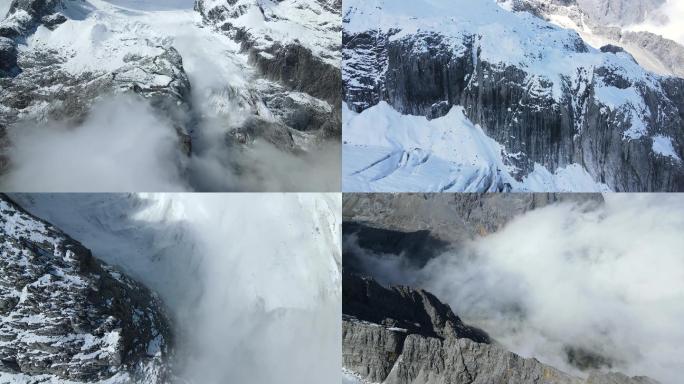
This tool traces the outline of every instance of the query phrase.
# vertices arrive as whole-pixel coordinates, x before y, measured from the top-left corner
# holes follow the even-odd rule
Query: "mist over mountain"
[[[438,194],[418,195],[362,194],[345,198],[343,313],[344,317],[343,354],[347,375],[365,382],[406,383],[436,380],[470,383],[490,382],[539,383],[678,383],[682,362],[682,334],[676,319],[684,309],[680,304],[684,266],[680,256],[683,201],[680,195],[536,195]],[[489,343],[469,336],[445,337],[443,333],[432,335],[405,325],[413,321],[410,314],[425,308],[443,308],[445,304],[463,324],[480,329],[490,337]],[[443,309],[427,309],[428,316],[414,322],[441,327],[450,316]],[[375,300],[376,313],[359,311],[357,300]],[[423,305],[414,297],[435,297]],[[407,302],[399,305],[394,297],[400,293]],[[379,352],[389,347],[394,353],[386,356]]]

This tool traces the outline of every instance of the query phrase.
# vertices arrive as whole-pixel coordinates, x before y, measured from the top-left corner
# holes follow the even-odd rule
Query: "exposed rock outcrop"
[[[18,39],[24,38],[33,32],[37,26],[42,24],[49,28],[53,28],[67,20],[64,15],[57,13],[62,4],[62,0],[12,0],[7,16],[4,20],[0,20],[0,78],[3,77],[14,75],[21,70],[17,66],[17,52],[16,48]]]
[[[95,382],[108,379],[113,383],[126,382],[165,383],[172,379],[169,366],[171,339],[169,324],[163,307],[158,297],[140,284],[93,257],[89,250],[51,225],[26,213],[5,196],[0,196],[0,381],[35,383],[48,381]]]
[[[483,331],[463,324],[449,307],[427,292],[406,287],[384,288],[370,279],[351,275],[345,272],[343,286],[343,367],[369,383],[398,384],[481,384],[498,383],[521,384],[634,384],[656,383],[651,379],[643,377],[631,378],[619,373],[593,373],[586,379],[576,377],[544,364],[533,358],[524,358],[506,350],[501,346],[492,342]]]

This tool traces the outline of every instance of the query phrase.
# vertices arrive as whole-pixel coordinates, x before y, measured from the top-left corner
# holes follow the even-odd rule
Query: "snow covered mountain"
[[[0,25],[0,127],[2,138],[2,183],[4,190],[41,191],[250,190],[338,190],[340,118],[340,2],[309,2],[260,0],[230,1],[94,0],[15,0]],[[77,154],[68,149],[73,145],[83,149]],[[110,177],[102,177],[102,169],[110,169]]]
[[[506,0],[498,0],[505,9],[531,12],[561,27],[575,30],[590,45],[598,49],[607,45],[615,45],[623,48],[632,55],[639,64],[648,70],[664,75],[684,76],[684,33],[670,33],[663,29],[674,19],[684,16],[684,8],[673,8],[665,0],[635,2],[598,2],[589,0],[579,1]]]
[[[341,255],[341,197],[336,194],[15,194],[12,198],[28,211],[49,221],[91,250],[93,254],[155,291],[168,310],[173,347],[170,369],[180,383],[216,384],[229,382],[250,383],[319,384],[339,378],[340,345]]]
[[[556,26],[530,12],[515,12],[512,4],[487,0],[465,1],[419,1],[409,4],[378,0],[370,2],[346,1],[343,12],[343,84],[345,108],[343,115],[343,191],[668,191],[684,189],[683,143],[684,80],[647,71],[619,46],[591,47],[574,31]],[[570,5],[568,1],[537,2],[542,9],[553,4]]]

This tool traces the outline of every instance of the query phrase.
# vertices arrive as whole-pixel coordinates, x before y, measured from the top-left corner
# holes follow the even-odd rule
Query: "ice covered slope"
[[[576,32],[558,27],[527,12],[511,12],[488,0],[464,1],[416,1],[409,4],[377,0],[371,2],[345,1],[343,13],[343,76],[345,101],[354,112],[361,112],[383,101],[402,114],[439,118],[449,111],[449,106],[462,106],[469,121],[482,127],[484,133],[504,147],[507,153],[521,154],[515,164],[521,170],[518,180],[533,172],[537,163],[552,173],[577,163],[597,182],[617,191],[684,190],[684,169],[681,162],[683,140],[681,115],[684,80],[660,76],[643,69],[627,53],[616,50],[601,51],[588,46]],[[666,155],[652,148],[661,135],[671,142],[673,151]]]
[[[105,382],[110,384],[135,382],[160,383],[171,380],[168,364],[171,342],[169,325],[162,305],[157,296],[119,271],[95,258],[88,249],[55,227],[29,214],[5,196],[0,196],[0,382],[21,384],[38,383],[86,383]]]
[[[343,140],[343,185],[346,192],[394,191],[399,192],[434,192],[457,191],[473,192],[522,191],[607,191],[608,187],[594,181],[581,166],[574,164],[558,170],[553,174],[539,164],[535,164],[534,170],[519,181],[514,177],[521,172],[515,164],[520,154],[509,154],[502,145],[486,135],[480,126],[470,122],[460,106],[453,107],[445,116],[430,120],[422,116],[402,115],[384,101],[358,114],[348,109],[344,111]]]

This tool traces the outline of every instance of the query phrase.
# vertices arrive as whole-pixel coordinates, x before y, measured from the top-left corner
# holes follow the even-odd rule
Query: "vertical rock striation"
[[[512,161],[520,171],[516,178],[521,178],[533,171],[535,164],[541,164],[552,172],[572,164],[581,164],[596,182],[607,184],[614,191],[684,191],[684,122],[682,115],[681,95],[684,91],[684,79],[658,76],[645,71],[626,53],[599,52],[588,46],[576,33],[559,29],[535,17],[511,13],[483,0],[462,6],[477,10],[462,14],[432,15],[424,23],[384,8],[381,2],[374,5],[351,4],[344,9],[343,56],[344,100],[353,111],[360,112],[385,100],[400,113],[437,118],[442,116],[453,106],[460,105],[473,123],[481,125],[487,135],[503,145],[508,153],[518,154]],[[499,46],[497,34],[509,35],[509,46]],[[373,28],[370,18],[382,18],[385,23]],[[666,140],[668,151],[663,151],[656,143]],[[564,62],[567,57],[574,57],[573,62]]]

